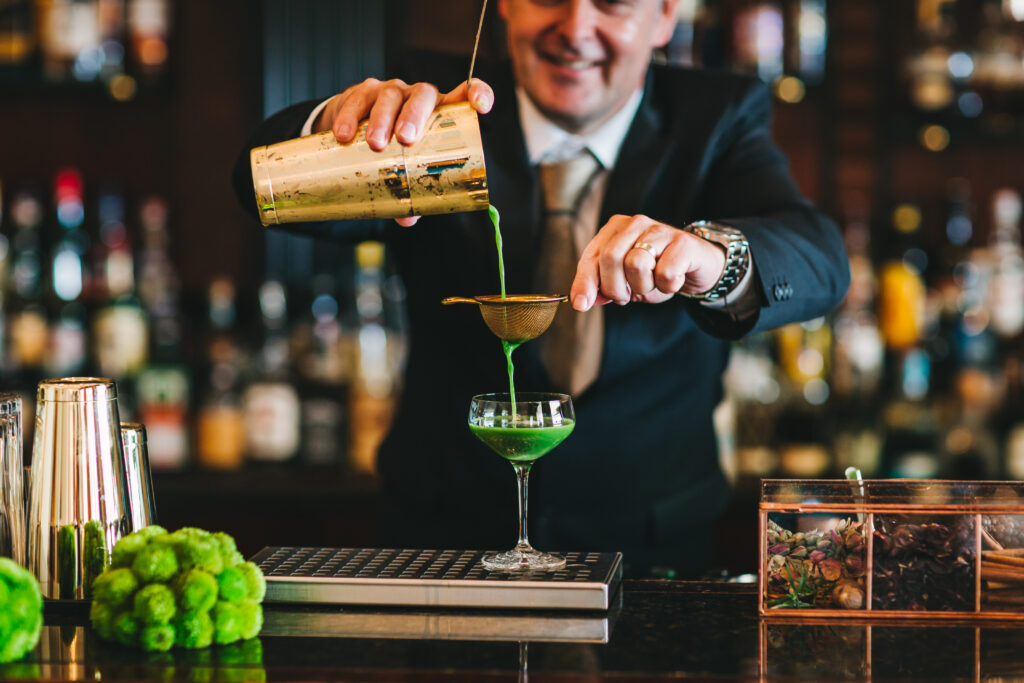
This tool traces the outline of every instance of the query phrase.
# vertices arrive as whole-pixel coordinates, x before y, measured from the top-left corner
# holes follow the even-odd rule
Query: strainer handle
[[[476,300],[470,298],[454,296],[442,299],[441,303],[444,305],[449,305],[457,303],[461,303],[478,304]]]

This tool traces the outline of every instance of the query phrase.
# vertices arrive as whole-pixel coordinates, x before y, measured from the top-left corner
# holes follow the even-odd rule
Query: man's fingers
[[[692,261],[692,253],[687,247],[687,240],[674,240],[667,246],[659,259],[654,272],[655,288],[664,294],[671,295],[679,291],[686,282],[687,274],[691,267]]]
[[[408,217],[403,217],[395,218],[396,223],[404,227],[410,227],[416,223],[420,218],[420,216],[410,216]]]
[[[471,85],[468,89],[465,81],[451,91],[443,96],[440,103],[445,104],[463,101],[468,101],[481,115],[489,112],[494,102],[494,94],[492,88],[484,81],[474,78]]]
[[[585,251],[577,267],[576,274],[570,292],[570,302],[574,309],[580,312],[585,312],[602,299],[598,290],[600,278],[597,260],[594,253]]]
[[[417,83],[408,89],[407,98],[395,123],[395,137],[401,144],[410,145],[416,142],[425,130],[430,119],[431,114],[441,98],[437,90],[433,85],[426,83]]]
[[[606,232],[608,236],[601,247],[599,259],[600,275],[600,290],[603,295],[622,305],[629,302],[634,292],[626,276],[626,267],[624,260],[639,236],[652,225],[653,221],[645,216],[639,215],[631,217],[614,217],[601,231]]]
[[[623,259],[623,264],[626,280],[633,294],[633,301],[639,301],[648,293],[655,288],[654,277],[654,271],[658,258],[663,250],[663,246],[652,243],[646,240],[659,241],[652,237],[641,235],[637,242],[649,245],[647,249],[632,247],[627,251]]]
[[[398,82],[388,82],[381,87],[371,110],[365,134],[366,140],[371,149],[375,151],[381,151],[389,144],[397,117],[405,99],[404,83]]]
[[[342,143],[351,142],[354,137],[360,121],[368,114],[376,98],[381,82],[375,79],[368,79],[361,84],[346,91],[346,95],[344,101],[336,112],[331,126],[337,140]]]

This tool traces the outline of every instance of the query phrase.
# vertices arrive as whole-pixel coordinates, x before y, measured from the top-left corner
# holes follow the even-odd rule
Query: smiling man
[[[562,306],[549,332],[517,351],[517,389],[572,393],[577,417],[574,434],[533,468],[530,537],[542,550],[623,550],[629,575],[646,576],[654,566],[671,567],[681,576],[700,574],[711,562],[712,522],[729,494],[718,463],[712,419],[732,338],[825,314],[842,298],[848,284],[848,266],[836,226],[800,196],[770,135],[771,97],[765,85],[742,77],[651,65],[651,50],[667,43],[675,22],[676,0],[500,0],[499,10],[507,25],[510,62],[480,65],[479,78],[443,93],[434,83],[456,83],[466,61],[419,55],[403,80],[367,80],[321,101],[298,104],[271,117],[253,136],[250,147],[325,129],[347,144],[362,119],[368,118],[367,142],[378,151],[393,137],[404,145],[417,141],[435,105],[469,98],[480,113],[491,203],[501,210],[509,291],[569,293],[573,306]],[[438,304],[444,295],[493,293],[497,285],[495,248],[489,224],[481,214],[456,214],[391,222],[345,222],[285,227],[322,238],[354,241],[371,237],[388,241],[407,286],[411,348],[399,411],[378,456],[383,495],[378,542],[393,547],[504,548],[514,536],[515,493],[504,463],[471,437],[466,420],[470,396],[506,386],[500,346],[476,317]],[[239,157],[234,180],[242,205],[254,213],[247,147]]]

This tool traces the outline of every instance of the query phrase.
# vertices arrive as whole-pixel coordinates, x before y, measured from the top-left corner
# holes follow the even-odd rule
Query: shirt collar
[[[623,107],[596,130],[583,136],[568,132],[543,115],[520,86],[516,90],[520,121],[531,165],[546,161],[561,160],[572,156],[584,148],[589,148],[605,169],[612,169],[624,140],[642,99],[643,88],[637,89]]]

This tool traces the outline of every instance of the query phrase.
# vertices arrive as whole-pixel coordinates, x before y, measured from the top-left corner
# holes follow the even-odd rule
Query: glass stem
[[[516,549],[522,551],[532,551],[528,538],[527,524],[528,512],[527,508],[528,504],[528,481],[531,465],[529,464],[514,464],[513,466],[516,472],[519,497],[519,536]]]

